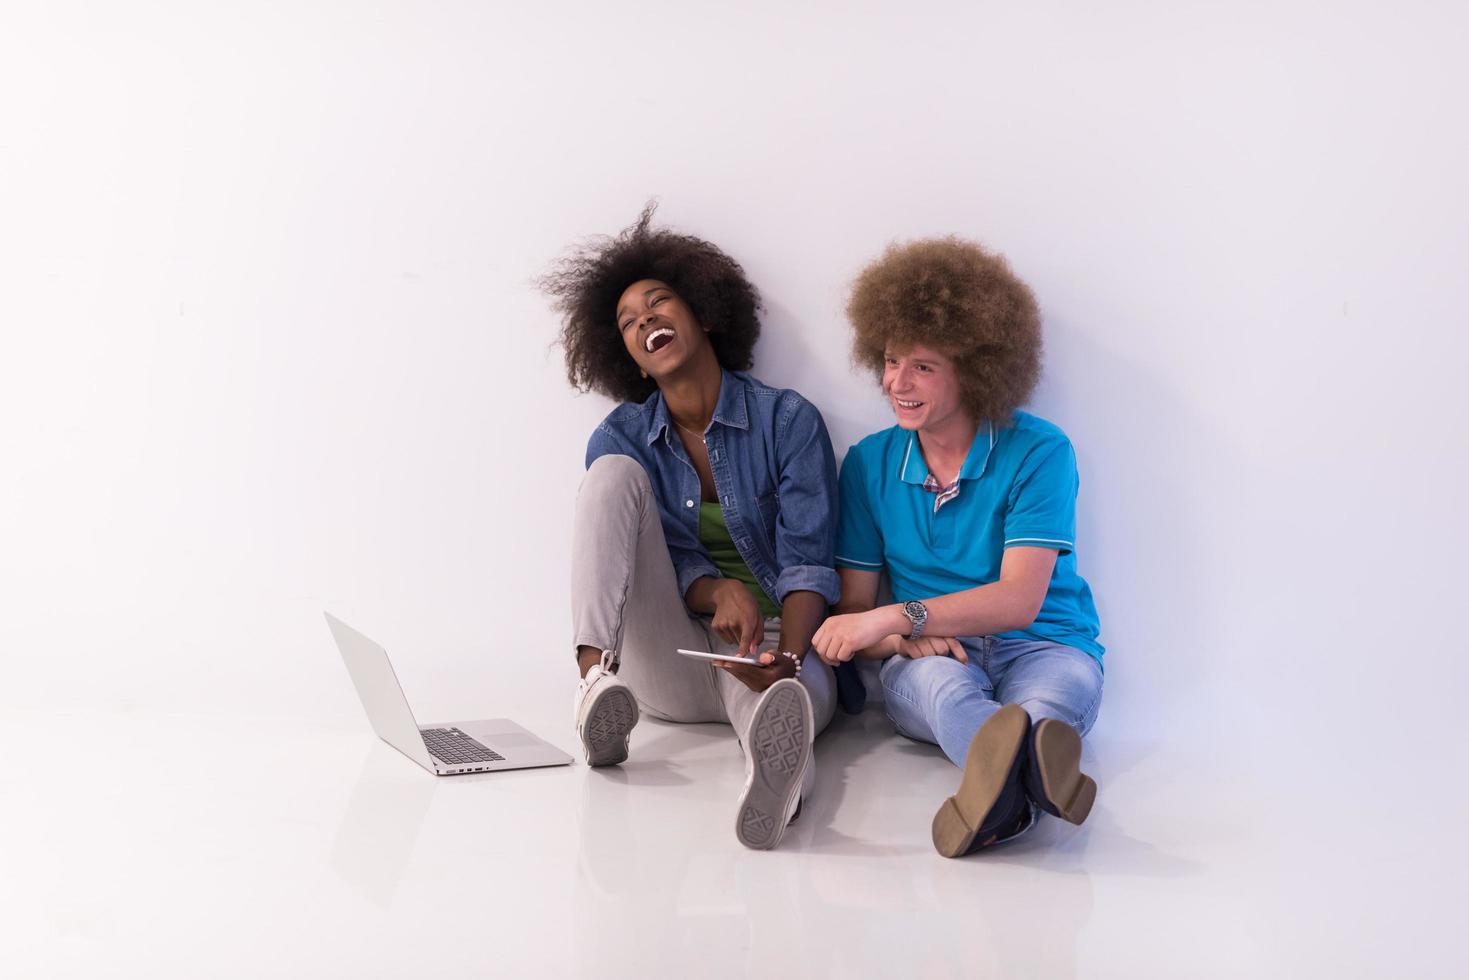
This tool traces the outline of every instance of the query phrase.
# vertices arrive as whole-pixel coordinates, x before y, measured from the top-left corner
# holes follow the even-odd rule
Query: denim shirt
[[[837,506],[837,480],[833,450],[820,412],[795,391],[768,387],[746,373],[722,371],[719,398],[705,440],[718,499],[736,549],[768,596],[779,606],[792,590],[816,591],[833,605],[839,597],[839,578],[833,567]],[[700,485],[697,472],[677,434],[660,391],[640,404],[626,403],[610,413],[589,438],[585,465],[604,455],[617,454],[634,458],[648,474],[657,502],[663,530],[682,596],[697,578],[721,576],[699,538]]]

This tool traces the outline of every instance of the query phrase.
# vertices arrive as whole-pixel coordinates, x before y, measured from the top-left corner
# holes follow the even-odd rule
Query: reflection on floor
[[[937,856],[929,840],[929,820],[959,775],[935,748],[896,737],[879,709],[837,719],[817,743],[817,790],[777,852],[750,852],[736,843],[734,801],[744,780],[743,759],[727,726],[640,723],[627,765],[598,771],[577,766],[435,779],[360,729],[284,726],[276,719],[81,713],[59,719],[13,714],[0,717],[0,734],[17,746],[44,720],[47,750],[7,757],[0,792],[6,824],[0,955],[7,976],[212,976],[817,977],[1454,975],[1457,956],[1445,910],[1464,907],[1464,876],[1440,874],[1450,822],[1426,813],[1416,834],[1364,848],[1358,827],[1277,819],[1293,789],[1247,765],[1231,764],[1219,745],[1126,739],[1102,729],[1088,741],[1085,765],[1102,787],[1092,818],[1079,829],[1052,819],[1013,845],[955,861]],[[571,750],[567,720],[549,713],[516,719]],[[85,769],[54,764],[87,753]],[[207,740],[179,740],[189,730],[208,730]]]

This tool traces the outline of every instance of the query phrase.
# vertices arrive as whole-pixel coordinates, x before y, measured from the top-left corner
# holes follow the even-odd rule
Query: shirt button
[[[694,501],[691,499],[686,500],[686,507],[691,509],[694,505]]]

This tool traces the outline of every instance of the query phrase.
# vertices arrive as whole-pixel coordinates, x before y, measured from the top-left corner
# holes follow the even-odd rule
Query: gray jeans
[[[656,718],[683,723],[728,722],[743,743],[760,696],[725,671],[675,653],[678,648],[733,654],[734,646],[710,630],[708,620],[691,614],[680,595],[649,479],[639,463],[627,456],[610,455],[597,458],[586,473],[577,497],[573,533],[571,588],[574,643],[617,652],[620,678],[628,684],[643,709]],[[834,716],[834,674],[813,654],[804,660],[800,679],[812,700],[816,732],[822,731]],[[766,619],[763,650],[779,643],[780,619]]]

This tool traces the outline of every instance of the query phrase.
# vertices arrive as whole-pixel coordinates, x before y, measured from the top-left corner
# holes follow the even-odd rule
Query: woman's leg
[[[598,458],[589,468],[578,494],[574,519],[571,582],[574,646],[612,651],[619,668],[617,677],[631,688],[639,703],[655,716],[679,722],[715,722],[727,719],[708,664],[679,656],[675,648],[708,649],[709,637],[700,620],[691,617],[678,591],[676,577],[667,550],[651,485],[641,465],[629,457],[611,455]]]
[[[808,654],[803,662],[800,680],[810,697],[813,710],[813,734],[818,734],[825,729],[834,716],[836,700],[833,671],[813,654]],[[760,695],[752,691],[732,675],[720,670],[714,670],[721,700],[728,720],[741,742],[745,740]],[[778,648],[781,619],[773,618],[765,621],[761,650]],[[735,645],[715,636],[713,652],[732,653]]]
[[[736,805],[736,837],[746,847],[765,849],[777,846],[786,828],[814,786],[815,770],[812,745],[815,735],[828,725],[835,711],[835,684],[831,669],[810,654],[804,659],[799,679],[786,679],[757,694],[725,670],[714,670],[726,714],[745,753],[747,781]],[[766,619],[761,650],[779,648],[780,619]],[[721,642],[717,652],[732,652],[734,645]]]
[[[834,682],[829,669],[813,658],[804,664],[801,683],[782,681],[760,696],[724,672],[674,653],[677,647],[732,653],[733,646],[710,634],[701,621],[689,616],[678,590],[649,481],[640,465],[627,457],[611,456],[598,458],[589,469],[578,495],[573,538],[572,586],[575,647],[613,651],[621,669],[618,676],[587,673],[594,683],[583,682],[584,701],[625,682],[642,706],[658,717],[681,722],[731,722],[746,747],[752,775],[737,806],[736,835],[747,847],[774,848],[814,773],[810,760],[814,732],[826,726],[834,712]],[[627,726],[608,737],[609,724],[596,733],[598,717],[585,723],[589,762],[607,765],[624,759]],[[779,620],[766,621],[765,647],[779,643]],[[750,754],[753,741],[763,744],[767,751]],[[583,703],[579,716],[593,714]]]

